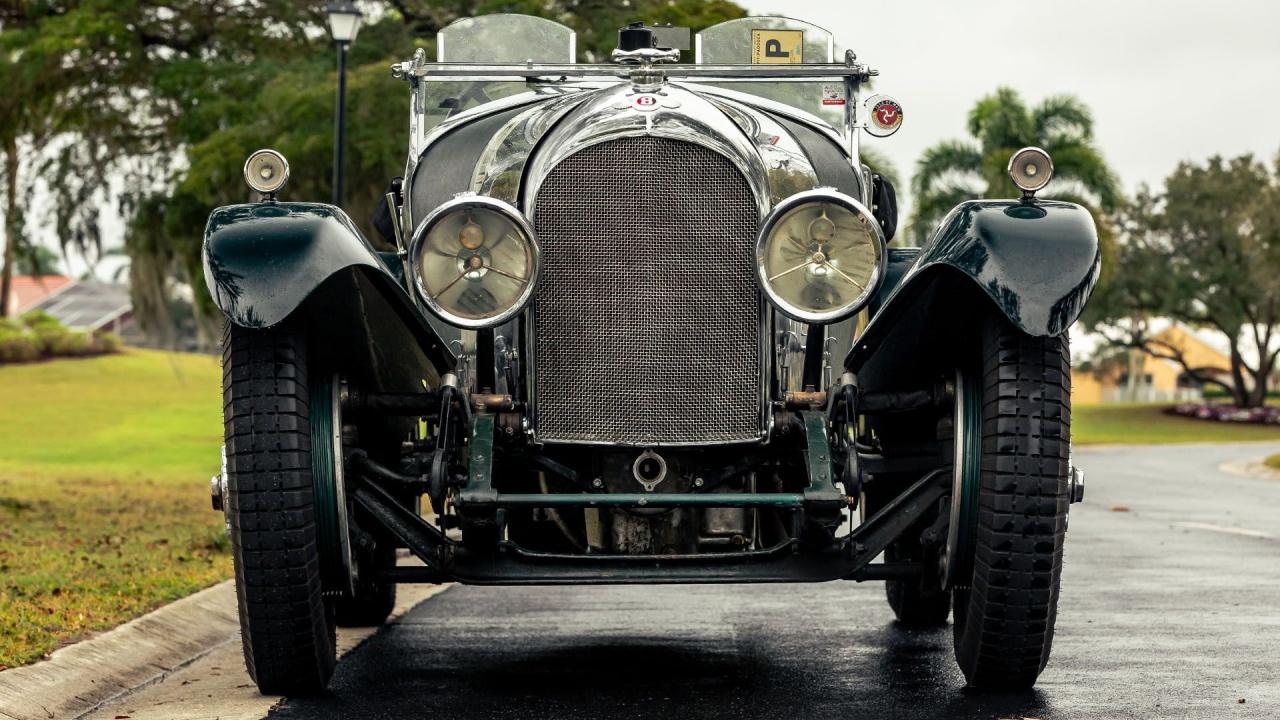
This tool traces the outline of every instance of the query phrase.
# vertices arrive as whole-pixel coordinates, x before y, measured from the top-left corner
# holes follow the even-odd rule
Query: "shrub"
[[[50,323],[41,323],[31,326],[31,332],[42,354],[47,355],[53,355],[55,346],[61,344],[64,337],[68,335],[69,331],[54,320]]]
[[[32,310],[21,317],[22,322],[28,327],[34,329],[49,327],[53,327],[65,330],[63,326],[56,318],[44,311],[40,310]]]
[[[21,321],[32,333],[41,355],[54,355],[54,346],[63,343],[62,337],[69,332],[56,318],[41,310],[33,310],[21,316]]]
[[[39,344],[33,335],[26,333],[7,330],[0,330],[0,363],[30,362],[39,359],[41,353]]]
[[[109,332],[93,334],[69,330],[55,318],[47,313],[38,310],[27,313],[21,317],[21,322],[0,318],[0,363],[29,362],[45,357],[78,357],[119,352],[123,345],[119,337]]]
[[[58,334],[52,335],[48,347],[47,354],[54,357],[78,357],[93,354],[94,348],[89,336],[84,333],[64,331]]]
[[[1202,390],[1202,395],[1204,399],[1208,400],[1212,399],[1216,400],[1221,399],[1231,399],[1231,395],[1228,391],[1216,386],[1207,387]],[[1269,390],[1266,394],[1266,398],[1280,398],[1280,388],[1273,390]]]
[[[93,337],[93,343],[96,351],[100,353],[108,354],[120,352],[123,347],[123,342],[119,336],[113,333],[104,331],[96,333]]]

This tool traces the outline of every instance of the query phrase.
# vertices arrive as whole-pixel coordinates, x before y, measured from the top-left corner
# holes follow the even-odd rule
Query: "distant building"
[[[13,309],[13,315],[19,315],[31,309],[40,302],[75,283],[74,279],[66,276],[56,275],[34,276],[16,275],[12,279],[9,307]]]
[[[30,309],[43,311],[53,316],[69,329],[85,331],[107,331],[120,334],[131,324],[133,313],[130,293],[127,285],[101,282],[94,280],[79,280],[72,283],[56,293],[49,295]]]
[[[131,296],[127,285],[90,280],[81,280],[59,275],[42,276],[14,276],[12,297],[15,316],[36,310],[46,312],[70,329],[89,332],[106,331],[125,336],[130,343],[141,338],[134,323]]]
[[[1203,398],[1203,383],[1189,376],[1180,363],[1170,360],[1154,357],[1140,350],[1131,350],[1127,357],[1092,372],[1077,370],[1072,376],[1072,402],[1081,405],[1118,402],[1161,402],[1194,401]],[[1226,354],[1187,329],[1177,325],[1173,325],[1154,336],[1181,351],[1193,368],[1210,368],[1209,373],[1230,382],[1230,359]]]

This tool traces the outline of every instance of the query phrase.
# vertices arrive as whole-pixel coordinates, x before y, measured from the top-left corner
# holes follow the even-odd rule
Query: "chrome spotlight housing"
[[[810,324],[832,323],[848,317],[863,307],[873,296],[884,276],[887,251],[882,228],[869,209],[855,199],[832,188],[821,188],[795,194],[781,201],[766,218],[758,235],[756,246],[757,278],[762,289],[773,305],[789,317]]]
[[[1016,152],[1010,159],[1008,166],[1008,173],[1014,184],[1024,192],[1024,196],[1029,197],[1046,186],[1051,179],[1054,171],[1052,159],[1046,151],[1037,147],[1026,147]]]
[[[283,154],[271,149],[261,149],[251,154],[246,161],[243,170],[245,179],[250,188],[267,198],[272,197],[284,187],[289,178],[289,165]]]
[[[500,325],[516,315],[528,304],[538,280],[541,262],[539,242],[528,220],[512,205],[491,197],[467,193],[444,203],[429,214],[416,229],[410,245],[410,255],[417,292],[430,310],[446,322],[461,328],[474,329]]]

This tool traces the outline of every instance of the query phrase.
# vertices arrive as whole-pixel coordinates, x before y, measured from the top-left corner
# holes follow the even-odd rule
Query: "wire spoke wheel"
[[[323,586],[328,594],[353,594],[354,582],[348,519],[349,509],[346,498],[342,448],[341,379],[335,374],[322,376],[317,380],[313,380],[309,392],[310,401],[309,414],[312,455],[313,490],[315,499],[316,531]]]
[[[946,549],[943,558],[943,587],[952,588],[959,584],[966,587],[972,575],[981,481],[982,435],[982,409],[981,384],[973,374],[958,369],[955,374],[953,488],[949,509],[950,515]]]

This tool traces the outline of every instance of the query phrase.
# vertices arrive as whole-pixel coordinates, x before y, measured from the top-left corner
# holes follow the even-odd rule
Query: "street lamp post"
[[[326,7],[330,31],[338,51],[338,65],[333,182],[332,204],[341,208],[343,194],[345,135],[346,63],[349,46],[353,43],[359,30],[363,16],[360,10],[351,2],[335,2]]]

